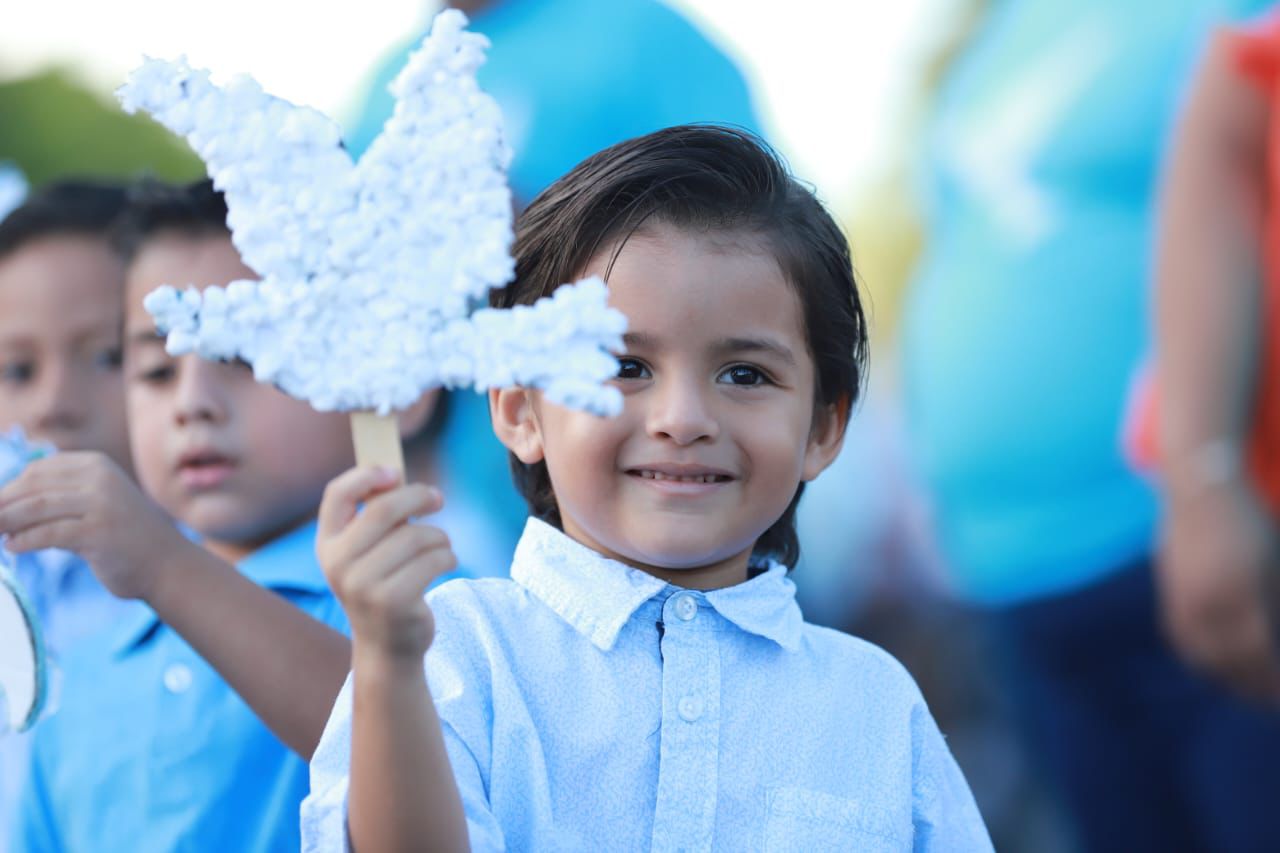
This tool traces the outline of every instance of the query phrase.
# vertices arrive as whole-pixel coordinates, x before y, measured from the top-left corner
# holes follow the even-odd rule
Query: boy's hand
[[[420,671],[424,654],[434,637],[434,620],[423,596],[431,581],[457,567],[446,533],[432,526],[408,523],[408,519],[438,511],[443,504],[439,491],[420,484],[400,486],[394,472],[372,468],[354,468],[329,483],[319,510],[317,552],[329,584],[343,605],[352,627],[354,656],[370,653],[390,662],[408,664]]]
[[[65,452],[31,462],[19,476],[0,490],[0,534],[8,535],[7,548],[16,553],[55,548],[73,551],[89,563],[101,583],[116,597],[149,599],[166,559],[176,550],[194,548],[167,517],[107,455],[97,452]]]
[[[1248,484],[1229,482],[1185,500],[1175,493],[1169,501],[1158,566],[1165,622],[1172,641],[1187,660],[1248,697],[1280,703],[1280,652],[1275,631],[1272,592],[1280,569],[1280,550],[1272,520]]]

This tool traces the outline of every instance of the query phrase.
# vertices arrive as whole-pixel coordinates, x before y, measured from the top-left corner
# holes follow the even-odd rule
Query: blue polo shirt
[[[308,767],[264,726],[245,703],[186,642],[147,609],[118,628],[80,645],[62,663],[62,694],[57,713],[37,726],[31,775],[20,806],[13,846],[16,853],[26,851],[272,851],[299,848],[298,809],[308,790]],[[276,540],[241,561],[239,571],[282,596],[312,616],[345,632],[349,627],[337,601],[328,590],[314,554],[314,522]]]

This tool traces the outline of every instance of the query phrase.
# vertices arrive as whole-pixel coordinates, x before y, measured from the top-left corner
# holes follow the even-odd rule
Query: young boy
[[[126,470],[130,467],[120,366],[120,340],[123,269],[106,240],[109,226],[125,204],[123,187],[70,179],[46,186],[0,220],[0,430],[20,425],[29,440],[48,443],[65,450],[93,449],[107,454]],[[65,654],[78,639],[121,618],[134,606],[116,599],[103,589],[86,564],[65,552],[51,551],[25,555],[16,562],[16,571],[41,619],[44,639],[54,656]],[[0,827],[10,827],[26,770],[30,735],[0,735]]]
[[[115,594],[144,599],[152,608],[64,659],[60,710],[37,728],[31,774],[13,839],[16,850],[281,850],[298,846],[297,808],[307,789],[306,765],[254,715],[251,705],[304,756],[310,753],[328,704],[346,669],[346,640],[326,625],[345,630],[345,621],[315,562],[313,517],[326,481],[353,461],[346,415],[323,414],[255,380],[246,366],[168,356],[142,303],[145,295],[160,284],[206,286],[254,276],[239,259],[225,225],[226,205],[206,181],[186,188],[152,187],[134,198],[118,231],[125,264],[124,359],[130,443],[138,480],[159,509],[133,487],[118,467],[101,454],[61,453],[32,465],[0,498],[0,514],[15,551],[59,545],[79,552]],[[206,551],[188,543],[166,514],[198,534]],[[229,685],[214,669],[236,676]]]
[[[825,210],[757,138],[729,128],[686,125],[621,143],[586,160],[540,195],[520,218],[514,283],[495,295],[503,308],[530,303],[583,274],[607,277],[610,304],[629,318],[614,381],[625,403],[614,419],[568,410],[525,388],[490,390],[490,412],[531,512],[508,580],[453,581],[421,594],[455,559],[443,532],[407,521],[438,504],[440,496],[420,486],[398,488],[385,471],[355,468],[330,485],[321,506],[317,546],[326,574],[351,615],[353,672],[312,762],[313,790],[302,810],[305,849],[412,850],[991,850],[991,844],[967,786],[910,675],[884,653],[856,639],[804,623],[787,573],[799,556],[794,514],[802,491],[836,456],[865,371],[866,328],[845,238]]]

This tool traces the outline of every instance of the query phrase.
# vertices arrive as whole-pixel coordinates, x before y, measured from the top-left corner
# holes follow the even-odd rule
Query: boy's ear
[[[439,400],[440,389],[436,388],[425,392],[412,406],[397,413],[397,420],[401,441],[411,439],[419,434],[425,427],[434,413]]]
[[[489,390],[490,411],[493,428],[500,441],[524,464],[534,464],[543,460],[543,442],[535,405],[535,391],[521,388],[503,388]]]
[[[805,482],[812,481],[836,459],[842,447],[852,407],[842,400],[817,410],[806,448],[802,473],[802,478]]]

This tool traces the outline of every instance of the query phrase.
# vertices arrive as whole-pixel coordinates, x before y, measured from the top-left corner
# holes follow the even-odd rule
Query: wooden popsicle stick
[[[405,467],[398,420],[396,414],[382,415],[367,411],[351,412],[351,427],[357,466],[380,466],[399,471],[401,482],[405,481]]]

